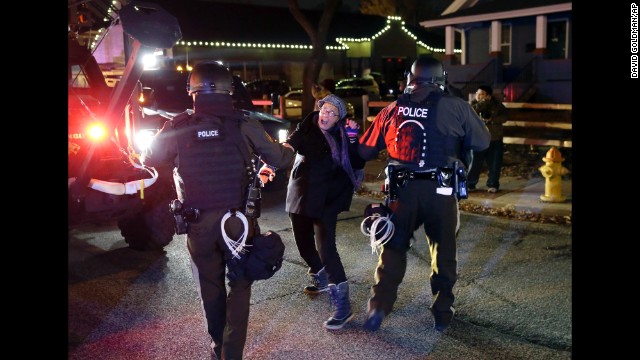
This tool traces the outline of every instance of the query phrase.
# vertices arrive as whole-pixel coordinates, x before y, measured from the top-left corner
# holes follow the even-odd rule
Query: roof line
[[[235,48],[235,47],[250,48],[259,48],[308,50],[314,47],[310,44],[286,44],[237,41],[227,41],[213,40],[209,41],[193,40],[184,40],[184,38],[178,41],[174,45],[187,46],[203,46]],[[375,34],[362,38],[355,39],[353,38],[345,38],[341,37],[335,38],[335,42],[339,44],[338,46],[326,44],[325,50],[347,50],[350,48],[345,42],[359,42],[372,41],[388,30],[392,21],[399,22],[402,29],[406,35],[414,39],[417,44],[433,52],[445,52],[445,49],[437,48],[430,45],[417,38],[415,34],[405,27],[405,22],[400,16],[386,16],[386,21],[387,25],[382,28]]]
[[[568,11],[572,11],[572,2],[567,3],[522,9],[507,11],[464,16],[453,17],[444,19],[423,21],[419,23],[423,27],[428,28],[469,23],[475,22],[496,20],[531,16]]]

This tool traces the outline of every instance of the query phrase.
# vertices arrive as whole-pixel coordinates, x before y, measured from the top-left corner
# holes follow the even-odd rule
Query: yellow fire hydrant
[[[562,176],[568,174],[569,170],[560,164],[565,160],[557,148],[553,147],[546,153],[546,156],[542,160],[546,163],[538,169],[545,178],[545,194],[540,196],[540,199],[545,202],[563,202],[567,198],[561,194]]]

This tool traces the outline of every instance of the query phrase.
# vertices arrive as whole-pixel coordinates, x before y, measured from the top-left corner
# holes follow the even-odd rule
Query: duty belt
[[[437,180],[437,171],[421,172],[408,171],[405,176],[406,176],[406,179],[411,180],[417,179],[432,180]]]

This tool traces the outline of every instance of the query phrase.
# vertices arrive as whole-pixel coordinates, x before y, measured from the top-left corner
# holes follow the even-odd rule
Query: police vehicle
[[[158,49],[172,47],[182,36],[177,20],[158,5],[140,1],[133,1],[120,9],[112,26],[120,26],[125,34],[130,54],[120,81],[111,89],[92,52],[80,42],[75,33],[70,30],[68,34],[68,229],[87,223],[98,224],[116,222],[125,240],[132,248],[142,250],[163,248],[172,240],[174,233],[173,217],[169,211],[169,203],[175,196],[171,169],[147,168],[139,162],[140,143],[136,141],[137,135],[157,131],[164,123],[144,115],[138,99],[142,91],[138,80],[143,71],[143,64],[137,59]]]
[[[127,40],[125,45],[130,54],[121,78],[114,87],[110,87],[95,57],[86,45],[81,44],[73,30],[68,33],[68,229],[87,223],[96,224],[117,223],[123,237],[130,247],[139,250],[161,249],[170,243],[175,233],[175,220],[169,210],[170,202],[176,197],[171,168],[149,168],[140,164],[139,157],[145,144],[163,125],[172,114],[159,108],[153,97],[154,89],[142,87],[141,77],[145,74],[142,58],[158,49],[171,48],[182,36],[177,20],[158,5],[141,1],[131,1],[120,10],[112,26],[121,26]],[[245,116],[258,117],[274,140],[287,138],[288,122],[269,115],[251,110],[251,100],[243,97],[240,87],[234,98],[236,106],[245,109]],[[181,81],[179,94],[188,101],[174,109],[179,112],[191,107],[186,90],[186,80]],[[286,173],[276,175],[276,183],[268,183],[270,187],[286,185]]]

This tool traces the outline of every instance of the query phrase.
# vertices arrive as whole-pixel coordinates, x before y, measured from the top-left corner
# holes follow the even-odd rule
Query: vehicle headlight
[[[142,152],[144,150],[148,148],[151,144],[153,140],[153,138],[157,131],[149,129],[144,129],[146,130],[142,130],[137,133],[134,139],[134,143],[138,151]]]
[[[282,129],[278,131],[278,142],[281,143],[285,142],[287,140],[289,131],[285,129]]]

